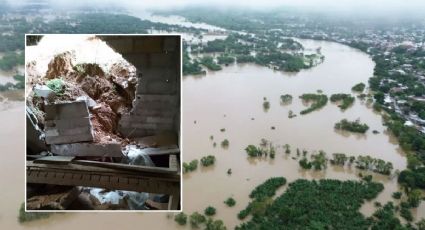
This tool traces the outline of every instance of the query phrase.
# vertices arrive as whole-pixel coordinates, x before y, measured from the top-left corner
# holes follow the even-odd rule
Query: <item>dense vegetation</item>
[[[362,155],[358,156],[355,162],[357,168],[365,170],[371,170],[377,173],[383,174],[386,175],[390,175],[393,169],[393,166],[391,162],[387,162],[381,159],[374,158],[369,156],[360,156]]]
[[[267,180],[263,183],[257,186],[250,194],[250,198],[255,199],[262,199],[267,197],[271,197],[275,195],[275,191],[280,187],[286,184],[286,179],[283,177],[272,177]]]
[[[4,55],[0,60],[0,69],[6,71],[12,70],[15,66],[20,65],[24,65],[24,53],[22,52],[8,52],[4,54]]]
[[[326,157],[326,153],[323,151],[319,151],[319,153],[315,154],[311,154],[311,161],[308,161],[305,155],[304,154],[304,158],[299,161],[299,165],[303,168],[306,169],[310,169],[312,168],[316,170],[321,170],[326,168],[328,159]]]
[[[194,61],[192,58],[191,58],[186,50],[184,50],[183,55],[183,75],[193,75],[204,74],[206,73],[202,68],[200,65],[199,61],[195,59]]]
[[[262,156],[263,154],[262,150],[258,147],[257,147],[254,145],[248,145],[245,149],[245,150],[248,155],[248,156],[253,157]]]
[[[330,100],[333,102],[339,102],[341,103],[337,106],[342,109],[340,110],[345,110],[349,107],[354,103],[355,98],[349,94],[344,94],[340,93],[342,94],[335,94],[331,95]]]
[[[260,146],[250,145],[248,145],[245,149],[246,152],[249,157],[261,157],[265,156],[266,157],[271,156],[269,157],[274,158],[276,153],[276,148],[272,143],[265,139],[261,139],[261,141]]]
[[[218,64],[222,64],[226,65],[233,64],[235,61],[235,57],[231,56],[228,54],[222,54],[218,56],[217,59]]]
[[[27,222],[40,219],[47,218],[51,215],[51,213],[35,212],[26,212],[25,209],[25,203],[22,203],[20,208],[19,211],[18,221],[21,223]]]
[[[288,94],[283,94],[285,95],[281,95],[280,97],[282,104],[289,104],[291,103],[293,98],[292,95]]]
[[[346,118],[335,124],[335,129],[342,130],[359,133],[366,133],[366,132],[369,128],[370,127],[366,124],[362,124],[359,120],[353,121],[348,121]]]
[[[300,96],[301,99],[308,103],[308,102],[312,102],[311,106],[307,109],[301,111],[300,114],[303,115],[319,109],[323,107],[327,104],[328,98],[326,95],[318,94],[304,94]]]
[[[398,182],[402,184],[411,188],[418,188],[425,189],[425,167],[420,167],[416,169],[408,169],[401,172],[398,178]]]
[[[49,80],[46,82],[46,86],[52,90],[57,95],[62,95],[65,90],[64,81],[62,79],[58,79],[58,78],[56,79]]]
[[[399,230],[407,229],[402,226],[402,225],[400,221],[396,216],[396,209],[392,202],[389,202],[379,209],[374,213],[371,219],[372,223],[371,228],[372,230],[389,229],[401,229]]]
[[[267,206],[272,202],[272,198],[275,194],[276,190],[280,187],[286,184],[286,178],[282,177],[274,177],[267,180],[258,186],[250,193],[250,198],[254,200],[248,204],[246,208],[238,213],[238,219],[242,219],[246,218],[249,214],[258,215],[262,215],[265,211]]]
[[[195,159],[188,163],[184,162],[183,165],[183,173],[191,172],[196,170],[198,166],[198,160]]]
[[[217,71],[222,69],[220,65],[217,64],[213,57],[209,56],[205,56],[200,59],[200,64],[201,64],[208,68],[208,69],[213,71]]]
[[[323,61],[323,56],[319,54],[313,54],[305,55],[302,53],[293,51],[302,51],[303,48],[301,44],[294,40],[277,36],[272,32],[271,32],[258,35],[231,33],[224,39],[217,39],[212,41],[208,41],[205,46],[190,45],[193,51],[198,51],[202,53],[220,53],[217,59],[218,64],[223,65],[231,64],[235,62],[240,63],[253,63],[282,71],[297,72],[303,69],[309,68]],[[207,60],[208,61],[206,66],[210,66],[213,70],[219,70],[217,64]],[[257,55],[251,55],[251,52],[255,52]],[[201,63],[203,62],[201,57]]]
[[[180,212],[182,213],[177,213],[179,214],[175,215],[174,220],[180,225],[186,225],[187,221],[187,216],[184,212]]]
[[[230,197],[223,202],[229,207],[233,207],[236,203],[235,199],[231,197]]]
[[[366,229],[371,225],[371,221],[366,218],[358,211],[364,201],[373,199],[384,189],[383,185],[379,183],[369,182],[346,181],[330,180],[330,179],[315,181],[311,181],[300,179],[290,183],[286,192],[264,208],[264,212],[260,214],[253,213],[253,218],[249,221],[238,226],[237,229]]]
[[[362,92],[363,92],[366,86],[364,83],[359,83],[355,85],[352,87],[352,89],[353,91],[361,93]]]
[[[216,208],[212,207],[213,206],[209,206],[204,210],[204,214],[208,216],[212,216],[216,214]]]
[[[221,147],[226,148],[230,147],[229,146],[229,141],[226,139],[221,142]]]
[[[206,221],[206,217],[203,215],[197,212],[192,213],[189,217],[189,221],[192,228],[199,228],[201,224],[205,223]]]
[[[216,159],[215,156],[211,155],[207,155],[209,156],[202,157],[200,161],[201,161],[202,166],[206,167],[210,166],[214,164]]]
[[[9,82],[5,84],[0,84],[0,92],[6,91],[9,90],[20,89],[24,89],[25,85],[25,80],[23,75],[16,75],[13,78],[18,82],[14,83],[11,83]]]

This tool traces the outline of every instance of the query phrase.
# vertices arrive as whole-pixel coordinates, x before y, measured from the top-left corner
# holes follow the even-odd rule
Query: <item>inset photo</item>
[[[27,34],[25,52],[26,142],[26,211],[97,211],[126,210],[130,211],[181,210],[182,182],[181,164],[182,160],[181,135],[181,115],[182,43],[180,35],[121,35]]]

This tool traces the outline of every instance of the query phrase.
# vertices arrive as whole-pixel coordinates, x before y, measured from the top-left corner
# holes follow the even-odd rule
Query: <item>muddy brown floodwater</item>
[[[372,75],[374,64],[368,55],[338,43],[307,40],[300,40],[308,49],[322,48],[322,52],[326,57],[324,63],[314,68],[295,74],[282,73],[254,65],[233,65],[202,77],[189,76],[184,79],[183,88],[183,149],[185,162],[210,154],[215,155],[217,159],[215,166],[208,168],[199,168],[194,172],[184,175],[183,193],[184,211],[189,214],[195,211],[202,212],[209,204],[217,208],[217,218],[223,219],[229,229],[240,223],[235,215],[249,202],[248,195],[255,186],[272,176],[284,176],[290,182],[298,178],[316,178],[357,179],[358,170],[331,166],[323,171],[305,171],[300,169],[297,161],[283,153],[280,147],[274,160],[248,160],[244,148],[250,144],[259,144],[260,138],[265,138],[277,145],[291,144],[293,156],[296,147],[310,151],[315,150],[324,150],[329,155],[334,152],[342,152],[354,155],[366,154],[392,162],[395,169],[403,170],[406,166],[406,160],[395,139],[386,133],[380,116],[357,99],[352,107],[343,112],[335,105],[329,103],[322,109],[303,116],[299,115],[292,119],[288,119],[288,111],[292,110],[298,114],[305,107],[297,97],[304,93],[313,93],[320,88],[324,94],[341,93],[349,93],[354,84],[367,81]],[[1,113],[2,121],[1,135],[4,139],[0,143],[4,154],[9,156],[0,160],[0,183],[9,185],[0,198],[0,225],[6,229],[59,229],[63,230],[90,227],[90,229],[133,229],[137,227],[157,229],[170,229],[181,228],[164,213],[88,213],[62,214],[53,216],[48,219],[21,225],[16,221],[17,210],[24,197],[24,158],[23,105]],[[334,123],[343,118],[352,120],[359,118],[371,128],[365,135],[342,135],[333,130]],[[382,203],[391,200],[391,194],[398,189],[396,178],[390,179],[386,176],[374,175],[374,180],[384,183],[385,189],[376,200]],[[290,94],[294,96],[292,104],[284,106],[279,104],[281,94]],[[366,216],[374,212],[373,201],[364,205],[361,210]],[[233,208],[226,207],[223,201],[232,195],[238,203]],[[420,207],[413,212],[416,218],[425,216],[425,207],[423,201]],[[262,107],[263,97],[267,97],[271,105],[269,112],[264,112]],[[226,138],[230,143],[229,149],[221,149],[220,142]],[[378,130],[381,134],[373,135],[371,130]],[[233,173],[230,177],[226,172],[230,167]],[[217,147],[213,148],[213,142],[217,142]],[[226,128],[225,132],[221,132],[220,128]],[[215,140],[209,140],[212,134]],[[284,192],[285,187],[278,192]],[[272,131],[271,126],[277,127]]]

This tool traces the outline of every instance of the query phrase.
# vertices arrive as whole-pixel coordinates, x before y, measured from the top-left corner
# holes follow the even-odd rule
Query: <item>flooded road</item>
[[[196,171],[184,175],[183,192],[183,204],[184,212],[189,214],[195,211],[202,212],[209,205],[217,208],[217,218],[222,219],[230,230],[240,223],[236,216],[249,202],[248,195],[253,188],[272,176],[284,176],[290,182],[299,178],[317,179],[321,178],[358,179],[358,170],[354,168],[329,167],[322,171],[306,171],[299,168],[298,161],[291,158],[295,153],[296,148],[312,151],[323,150],[328,153],[329,158],[333,152],[342,152],[351,155],[369,155],[392,162],[395,169],[401,170],[406,167],[406,160],[395,140],[384,132],[381,117],[357,99],[352,107],[343,112],[335,105],[330,103],[320,110],[303,116],[298,114],[305,107],[298,97],[304,93],[314,93],[319,89],[329,96],[333,93],[350,93],[352,86],[360,82],[366,82],[372,76],[374,64],[367,55],[343,45],[329,42],[306,40],[300,40],[307,49],[322,47],[322,52],[326,58],[323,64],[296,74],[283,73],[254,65],[231,65],[218,72],[209,73],[201,77],[190,76],[185,78],[183,84],[183,154],[186,162],[211,154],[216,156],[216,165],[208,168],[199,167]],[[10,156],[0,162],[1,173],[0,182],[9,186],[1,198],[0,217],[0,225],[6,229],[57,229],[66,230],[90,226],[90,229],[133,229],[137,226],[155,229],[170,229],[181,228],[164,213],[88,213],[58,214],[47,219],[21,225],[16,220],[18,207],[24,199],[24,120],[23,105],[1,113],[3,129],[1,134],[8,139],[1,142],[3,153]],[[280,146],[286,144],[291,146],[292,152],[290,156],[284,153],[282,148],[277,148],[276,159],[249,160],[243,148],[250,144],[258,145],[261,138],[265,138]],[[342,118],[353,120],[358,118],[370,126],[370,130],[364,135],[341,134],[334,131],[333,125]],[[391,200],[391,194],[398,189],[396,178],[390,179],[386,176],[374,174],[374,180],[381,182],[385,185],[385,189],[376,199],[382,203]],[[291,105],[280,105],[281,94],[291,94],[294,98]],[[371,202],[364,205],[361,211],[366,215],[370,215],[375,209]],[[222,202],[229,197],[234,197],[237,203],[234,207],[229,208]],[[262,106],[264,96],[271,104],[270,111],[265,112]],[[424,217],[424,201],[413,215]],[[221,149],[220,142],[227,138],[230,144],[228,149]],[[292,119],[288,118],[288,110],[293,110],[298,116]],[[232,169],[232,175],[227,175],[228,168]],[[372,130],[378,130],[380,134],[372,134]],[[213,147],[213,142],[217,142],[217,147]]]

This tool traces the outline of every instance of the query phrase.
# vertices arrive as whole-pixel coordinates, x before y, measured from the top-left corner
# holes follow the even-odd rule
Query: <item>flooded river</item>
[[[207,206],[211,205],[217,208],[217,218],[222,219],[229,229],[240,223],[235,215],[249,203],[248,195],[254,187],[272,176],[284,176],[290,182],[299,178],[317,179],[321,178],[358,179],[358,170],[331,166],[322,171],[301,171],[297,160],[293,160],[284,153],[282,148],[278,148],[275,159],[251,160],[247,158],[244,148],[250,144],[258,145],[261,138],[265,138],[277,145],[289,144],[292,148],[291,156],[295,156],[295,148],[305,149],[311,152],[315,150],[324,150],[329,156],[336,151],[354,155],[369,155],[392,162],[395,169],[401,170],[406,167],[406,160],[395,139],[386,133],[380,116],[357,99],[352,107],[343,112],[335,105],[330,103],[320,110],[303,116],[299,115],[292,119],[288,119],[288,111],[292,110],[297,114],[306,107],[297,97],[304,93],[314,93],[319,90],[328,95],[335,93],[349,93],[354,84],[367,81],[372,75],[374,64],[370,57],[356,50],[337,43],[307,40],[300,40],[307,49],[322,47],[322,52],[326,58],[322,65],[294,74],[285,73],[250,64],[246,65],[231,65],[218,72],[209,73],[205,76],[190,76],[183,79],[183,151],[185,162],[211,154],[217,157],[215,166],[207,168],[200,167],[194,172],[184,175],[183,193],[184,211],[189,214],[195,211],[202,212]],[[136,228],[172,229],[180,227],[164,213],[89,213],[59,214],[47,219],[21,225],[16,221],[18,207],[24,199],[24,116],[22,105],[2,113],[2,136],[8,140],[0,142],[4,154],[9,155],[0,162],[0,183],[9,185],[1,197],[0,218],[0,226],[5,229],[59,229],[64,230],[90,227],[90,229],[132,229]],[[334,123],[344,118],[353,120],[358,118],[371,127],[365,135],[356,135],[334,132]],[[374,180],[384,183],[385,189],[376,199],[382,203],[391,200],[391,194],[399,189],[395,178],[390,180],[387,176],[374,174]],[[292,94],[294,99],[291,105],[280,105],[281,94]],[[371,202],[364,205],[361,210],[366,215],[370,215],[375,209]],[[425,217],[425,207],[423,201],[421,205],[413,214],[417,217]],[[233,197],[237,202],[236,206],[229,208],[222,202],[229,197]],[[264,96],[271,104],[270,111],[265,112],[262,106]],[[230,143],[229,149],[221,149],[220,142],[227,138]],[[231,167],[233,174],[229,176],[226,172]],[[381,134],[372,134],[371,130],[377,130]],[[217,142],[217,147],[213,147],[213,142]]]

